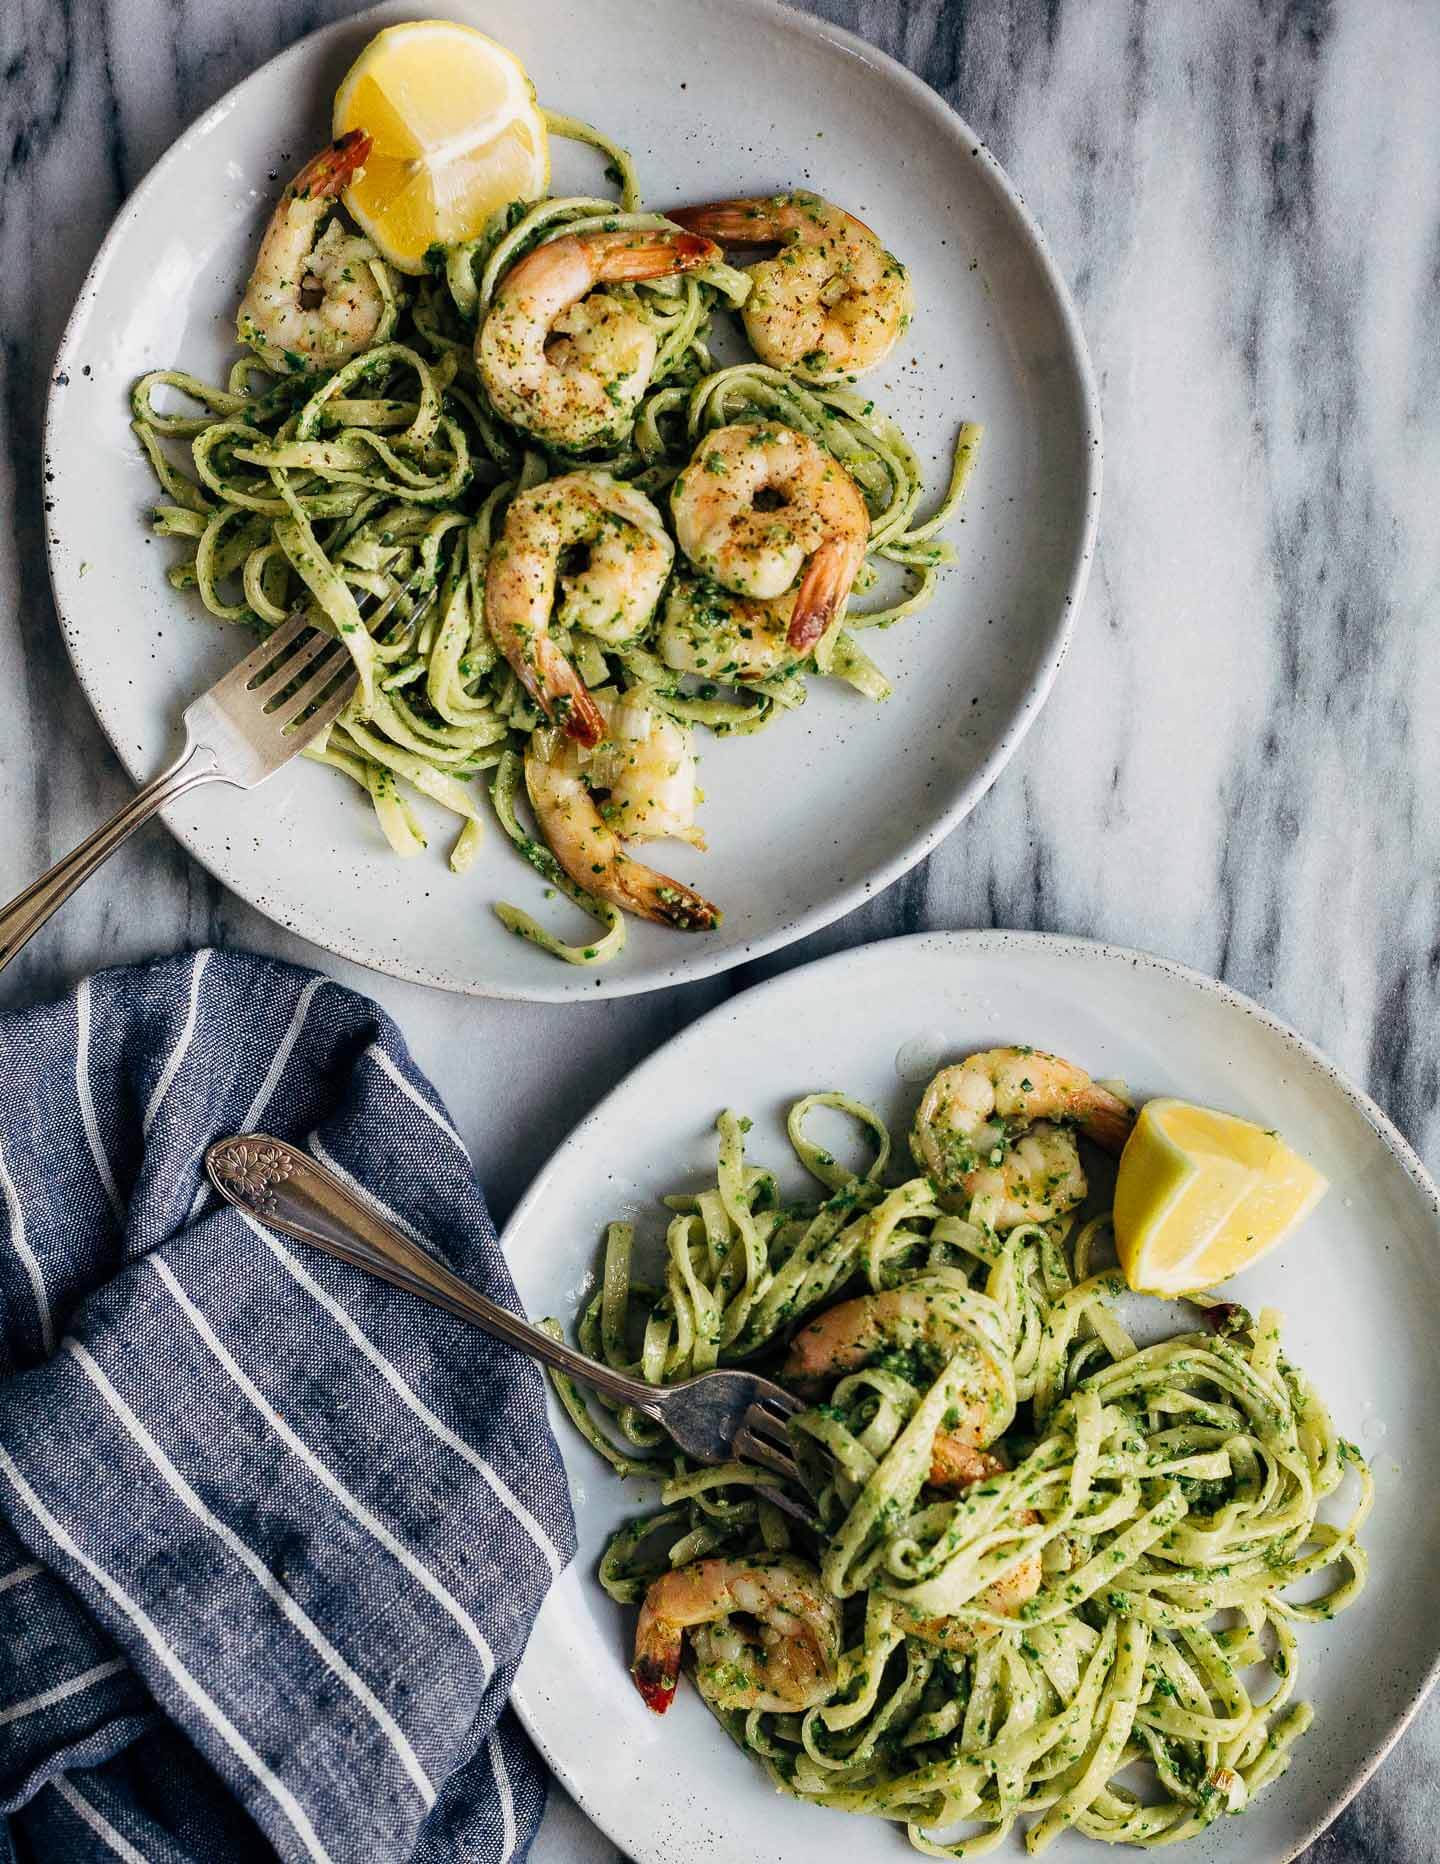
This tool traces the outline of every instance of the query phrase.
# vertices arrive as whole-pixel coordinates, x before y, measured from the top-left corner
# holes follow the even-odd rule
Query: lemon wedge
[[[430,247],[455,245],[476,236],[496,209],[515,199],[538,199],[549,184],[549,149],[545,123],[525,69],[511,52],[479,31],[447,20],[405,23],[382,31],[367,45],[338,88],[334,108],[334,135],[363,129],[373,141],[363,172],[344,196],[346,206],[386,259],[406,273],[423,274]]]
[[[1131,1288],[1172,1297],[1208,1289],[1254,1263],[1283,1240],[1310,1211],[1327,1189],[1327,1180],[1273,1133],[1235,1116],[1164,1097],[1146,1103],[1121,1155],[1114,1201],[1114,1222],[1118,1257]]]

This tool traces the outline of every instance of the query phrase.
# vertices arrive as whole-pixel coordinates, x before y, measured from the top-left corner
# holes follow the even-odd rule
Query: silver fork
[[[719,1368],[670,1387],[656,1387],[626,1376],[554,1339],[477,1291],[374,1212],[336,1176],[297,1148],[262,1133],[223,1139],[207,1149],[208,1175],[221,1195],[268,1226],[364,1270],[465,1320],[496,1338],[632,1407],[661,1425],[684,1452],[700,1463],[715,1464],[738,1458],[771,1472],[805,1494],[789,1436],[788,1419],[806,1407],[775,1383],[743,1369]],[[767,1486],[763,1492],[784,1511],[816,1528],[816,1516],[793,1494]]]
[[[0,910],[0,966],[1,970],[71,894],[153,814],[187,791],[213,781],[251,790],[277,771],[336,719],[357,686],[352,662],[338,638],[315,631],[305,619],[307,610],[297,610],[257,647],[184,710],[185,742],[179,758],[129,801],[114,816]],[[366,626],[379,625],[417,581],[374,604]],[[412,623],[429,603],[425,600],[410,616]]]

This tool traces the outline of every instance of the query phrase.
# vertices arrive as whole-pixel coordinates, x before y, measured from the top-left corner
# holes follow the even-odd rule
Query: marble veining
[[[1036,214],[1075,293],[1102,386],[1108,458],[1100,550],[1073,650],[1040,723],[972,818],[919,870],[839,924],[766,962],[659,996],[570,1009],[449,999],[329,961],[231,898],[157,829],[127,849],[0,978],[0,1001],[23,1002],[100,964],[211,941],[313,960],[386,1003],[452,1105],[501,1219],[545,1155],[596,1097],[657,1042],[755,979],[850,943],[923,927],[1004,925],[1087,933],[1178,957],[1255,995],[1319,1043],[1372,1092],[1434,1167],[1440,1166],[1440,1097],[1433,1032],[1440,1003],[1440,658],[1425,647],[1440,588],[1440,528],[1429,522],[1440,454],[1440,11],[1418,0],[1215,0],[1203,6],[1127,0],[809,0],[810,8],[897,56],[942,91],[1000,156]],[[40,435],[49,366],[69,304],[115,208],[184,125],[254,66],[309,29],[354,9],[346,0],[8,0],[0,10],[0,412],[0,687],[10,695],[0,739],[0,898],[8,896],[118,804],[126,788],[65,661],[45,579]],[[1308,1860],[1415,1864],[1434,1855],[1440,1703],[1433,1704]],[[558,1792],[533,1856],[543,1864],[615,1864],[613,1849]],[[505,1062],[506,1095],[493,1099],[485,1056]]]

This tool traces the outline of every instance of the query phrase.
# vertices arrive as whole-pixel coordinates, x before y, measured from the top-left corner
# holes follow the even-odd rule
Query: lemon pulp
[[[544,193],[549,183],[548,137],[530,80],[514,54],[473,28],[439,20],[414,22],[386,29],[367,45],[338,88],[334,110],[335,136],[360,128],[370,136],[372,146],[362,174],[344,196],[347,207],[387,260],[409,274],[423,273],[430,247],[455,245],[478,235],[493,212],[514,199],[534,199]]]
[[[1156,1099],[1144,1106],[1121,1159],[1113,1204],[1117,1252],[1131,1288],[1171,1296],[1208,1289],[1251,1265],[1288,1235],[1321,1198],[1328,1182],[1274,1132],[1225,1113],[1173,1099]]]

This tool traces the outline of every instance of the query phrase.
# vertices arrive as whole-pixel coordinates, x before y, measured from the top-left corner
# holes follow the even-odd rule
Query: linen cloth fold
[[[518,1305],[463,1144],[389,1018],[373,1003],[310,971],[245,954],[204,950],[147,966],[101,972],[57,1004],[0,1016],[0,1805],[17,1858],[205,1864],[279,1857],[333,1864],[499,1864],[525,1854],[544,1806],[544,1771],[505,1702],[536,1610],[575,1546],[568,1497],[536,1367],[470,1327],[347,1266],[277,1236],[214,1197],[202,1176],[205,1146],[223,1135],[261,1128],[303,1146],[494,1299]]]

